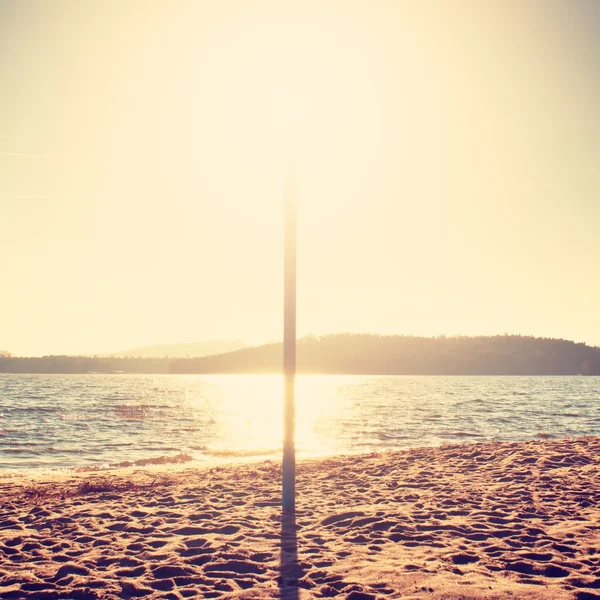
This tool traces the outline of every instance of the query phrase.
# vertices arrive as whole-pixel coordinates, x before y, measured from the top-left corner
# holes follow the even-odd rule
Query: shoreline
[[[300,459],[297,466],[298,506],[294,522],[281,521],[279,460],[190,468],[189,464],[134,467],[108,471],[0,479],[0,597],[5,598],[178,598],[310,598],[335,597],[363,600],[390,598],[549,598],[577,600],[600,600],[600,436],[544,441],[460,444],[388,452]]]
[[[197,459],[183,451],[176,454],[155,456],[119,462],[94,465],[89,464],[68,466],[56,466],[20,468],[0,468],[0,480],[15,478],[29,478],[33,480],[81,474],[98,474],[140,469],[172,470],[177,471],[184,469],[201,470],[217,467],[238,466],[263,462],[281,463],[282,449],[262,453],[217,451]],[[364,455],[386,455],[428,448],[445,448],[451,446],[522,443],[545,441],[559,441],[565,439],[578,439],[597,436],[585,435],[562,437],[553,437],[549,434],[539,433],[534,437],[526,437],[521,440],[481,440],[485,435],[457,432],[453,434],[463,442],[442,440],[438,444],[402,447],[386,447],[379,449],[357,450],[353,452],[334,452],[296,453],[296,463],[315,461],[321,461],[332,458],[358,457]]]

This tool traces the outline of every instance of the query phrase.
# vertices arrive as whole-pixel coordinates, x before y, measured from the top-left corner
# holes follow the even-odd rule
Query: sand
[[[489,598],[600,599],[600,437],[552,441],[451,446],[300,462],[298,466],[298,507],[296,516],[281,521],[279,505],[280,465],[269,462],[205,469],[142,469],[31,479],[16,477],[0,479],[0,598],[80,599],[85,598],[308,598],[335,597],[355,600],[394,598]]]

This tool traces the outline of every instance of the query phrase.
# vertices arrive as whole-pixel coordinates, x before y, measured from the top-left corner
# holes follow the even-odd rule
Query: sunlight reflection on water
[[[0,375],[0,468],[62,467],[106,464],[185,453],[199,460],[260,456],[278,459],[281,447],[283,378],[277,375],[152,376],[144,375],[97,375]],[[303,375],[297,378],[297,449],[299,457],[457,443],[533,439],[544,433],[552,437],[600,434],[600,379],[580,377],[404,377]]]

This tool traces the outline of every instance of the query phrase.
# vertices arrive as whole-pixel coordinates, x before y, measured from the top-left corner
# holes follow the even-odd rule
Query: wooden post
[[[282,507],[284,512],[295,513],[295,386],[296,364],[296,210],[295,183],[292,168],[286,174],[284,208],[284,353],[284,431],[282,473]]]

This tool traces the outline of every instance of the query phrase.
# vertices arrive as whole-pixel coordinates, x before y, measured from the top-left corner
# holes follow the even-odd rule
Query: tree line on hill
[[[600,348],[567,340],[513,335],[467,337],[463,336],[444,337],[390,336],[364,334],[336,334],[319,337],[311,336],[297,341],[297,370],[302,373],[402,375],[600,375]],[[160,374],[277,373],[282,371],[283,348],[280,342],[215,355],[193,358],[85,357],[77,356],[12,357],[6,353],[0,356],[0,373],[137,373]]]

